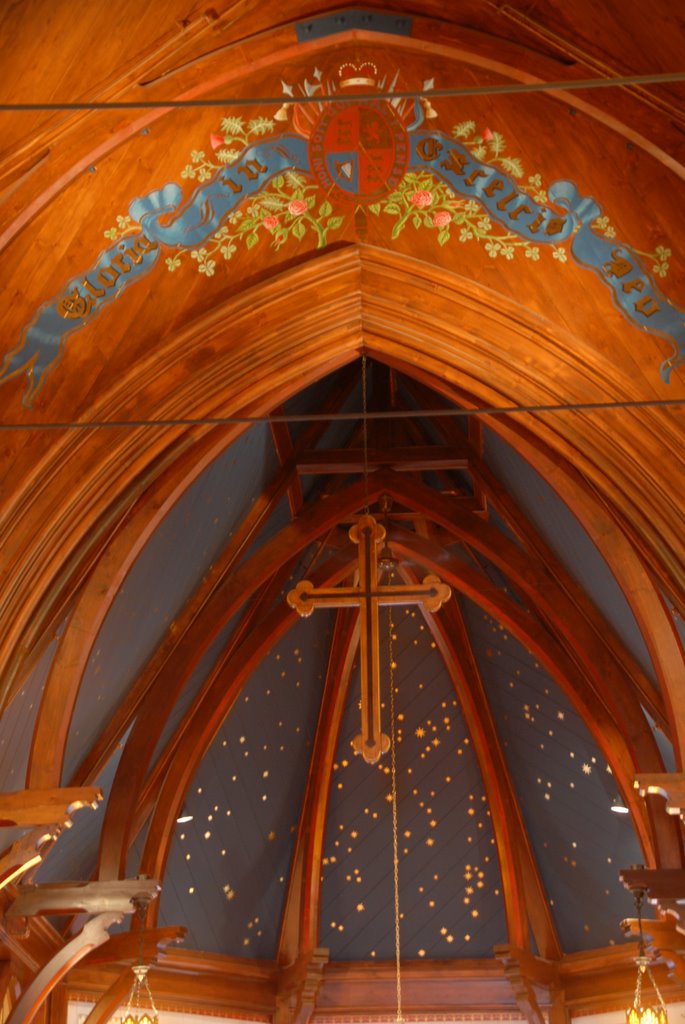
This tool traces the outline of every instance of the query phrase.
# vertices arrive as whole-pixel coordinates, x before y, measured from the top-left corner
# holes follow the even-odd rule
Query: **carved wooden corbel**
[[[108,928],[123,919],[123,913],[110,912],[101,914],[88,921],[80,933],[58,951],[38,973],[22,994],[12,1011],[6,1024],[31,1024],[36,1014],[45,1000],[68,971],[94,948],[106,942],[109,937]]]
[[[555,964],[540,959],[525,949],[507,945],[494,946],[494,955],[502,963],[505,975],[511,984],[518,1005],[529,1024],[547,1024],[539,1004],[536,988],[542,988],[554,993],[555,997],[551,1000],[552,1005],[557,1004],[557,1011],[563,1003],[563,990],[560,985],[558,968]]]
[[[329,950],[325,948],[314,948],[279,973],[276,1003],[272,1024],[308,1024],[316,1004],[316,999],[323,977],[324,969],[330,958]]]

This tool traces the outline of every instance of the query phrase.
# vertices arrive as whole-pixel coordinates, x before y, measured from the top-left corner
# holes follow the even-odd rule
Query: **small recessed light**
[[[182,824],[187,823],[193,820],[193,815],[188,813],[184,811],[176,820],[178,823]]]
[[[622,803],[621,799],[617,797],[612,802],[611,811],[617,814],[629,814],[629,809]]]

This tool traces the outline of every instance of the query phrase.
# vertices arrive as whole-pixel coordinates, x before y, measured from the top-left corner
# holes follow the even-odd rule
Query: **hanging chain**
[[[368,475],[368,447],[367,424],[367,363],[366,354],[362,353],[362,407],[363,453],[364,463],[363,468],[365,495],[365,514],[369,515],[370,511],[369,498]]]
[[[642,909],[645,893],[641,890],[635,890],[634,895],[638,919],[639,943],[638,956],[636,960],[638,967],[634,1000],[634,1007],[639,1010],[642,1004],[642,988],[643,974],[647,974],[658,998],[661,1007],[666,1015],[666,1007],[663,997],[654,977],[651,967],[649,957],[646,957],[643,932]]]
[[[391,606],[388,606],[388,664],[390,695],[390,730],[392,821],[393,853],[394,919],[396,972],[397,1024],[402,1024],[404,1019],[402,1013],[401,970],[399,879],[397,788],[396,739],[394,660],[393,653],[393,637],[394,627]]]

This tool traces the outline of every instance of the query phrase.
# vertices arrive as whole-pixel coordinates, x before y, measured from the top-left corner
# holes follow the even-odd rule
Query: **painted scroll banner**
[[[673,369],[685,360],[685,311],[669,301],[660,291],[644,269],[639,258],[629,245],[599,236],[590,227],[602,212],[593,198],[581,196],[572,181],[558,181],[549,186],[549,200],[568,211],[568,216],[562,217],[537,204],[504,173],[475,159],[466,149],[442,133],[423,134],[423,138],[412,139],[413,164],[430,166],[435,175],[442,178],[456,193],[473,197],[512,232],[540,243],[554,243],[571,238],[571,251],[577,262],[593,270],[611,291],[614,302],[624,316],[639,327],[668,339],[673,346],[673,355],[662,363],[660,371],[663,380],[668,383]]]
[[[224,219],[248,197],[259,192],[270,178],[286,169],[308,170],[307,143],[302,137],[287,135],[248,148],[230,168],[223,168],[196,189],[184,206],[182,189],[174,182],[131,202],[129,209],[130,216],[141,225],[142,230],[123,239],[103,252],[90,270],[71,279],[61,294],[42,306],[24,332],[19,346],[7,355],[0,372],[0,383],[24,371],[28,379],[22,403],[30,407],[47,376],[60,359],[69,336],[93,320],[102,309],[134,282],[145,276],[156,265],[161,245],[176,248],[195,248],[216,231]]]
[[[357,112],[358,120],[375,118],[371,127],[378,134],[383,128],[383,103],[376,103],[369,109],[358,102],[338,100],[332,109],[322,114],[310,137],[288,132],[245,147],[236,159],[199,184],[184,204],[182,188],[174,182],[130,202],[129,214],[142,230],[126,236],[102,253],[92,269],[71,279],[61,294],[41,307],[24,332],[18,346],[7,355],[0,371],[0,382],[24,372],[28,380],[22,403],[30,406],[52,368],[58,363],[70,334],[93,320],[102,308],[155,267],[162,246],[170,251],[195,250],[206,244],[246,199],[259,195],[276,175],[296,170],[328,189],[329,196],[353,204],[369,197],[354,190],[373,183],[360,174],[369,151],[335,153],[319,152],[318,143],[330,129]],[[567,241],[576,262],[594,271],[608,288],[618,309],[634,325],[668,339],[674,354],[661,365],[661,376],[667,383],[673,369],[685,360],[685,313],[660,293],[631,246],[598,235],[591,227],[602,212],[594,198],[581,196],[572,181],[558,181],[547,189],[552,206],[537,201],[505,171],[484,162],[449,134],[421,130],[421,118],[406,129],[393,114],[394,162],[386,175],[385,189],[392,187],[393,175],[419,171],[441,180],[457,196],[472,199],[495,221],[521,239],[555,248]],[[350,170],[349,177],[328,181],[339,165]],[[370,163],[366,175],[379,169]]]

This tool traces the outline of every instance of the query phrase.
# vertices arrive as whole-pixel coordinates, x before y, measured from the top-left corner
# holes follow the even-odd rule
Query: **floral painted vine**
[[[179,250],[165,260],[168,271],[173,272],[189,259],[199,273],[212,278],[220,262],[230,260],[244,247],[247,251],[264,242],[277,252],[293,238],[299,242],[310,235],[317,248],[324,248],[346,219],[335,212],[329,199],[321,199],[320,187],[300,171],[288,170],[270,180],[269,187],[235,210],[202,248]],[[439,247],[453,241],[481,244],[490,258],[514,259],[518,252],[534,262],[540,259],[540,247],[494,223],[476,200],[457,196],[447,184],[426,171],[408,171],[397,187],[381,200],[364,207],[370,215],[388,223],[392,241],[407,229],[433,233]],[[211,155],[202,150],[194,150],[180,177],[200,183],[209,180],[221,167],[234,162],[257,137],[270,135],[276,130],[275,120],[261,117],[246,121],[241,117],[228,117],[221,120],[221,133],[210,135]],[[548,204],[548,196],[539,173],[526,177],[520,160],[505,153],[506,143],[501,133],[487,129],[479,133],[474,121],[466,120],[454,126],[451,134],[479,160],[498,167],[518,181],[519,188],[539,203]],[[658,245],[653,252],[633,250],[651,263],[652,272],[662,279],[668,274],[671,249]],[[103,233],[113,242],[140,228],[127,216],[117,216],[115,225]],[[617,235],[607,216],[600,216],[592,225],[595,230],[610,239]],[[567,252],[561,245],[544,246],[559,263],[567,262]]]

